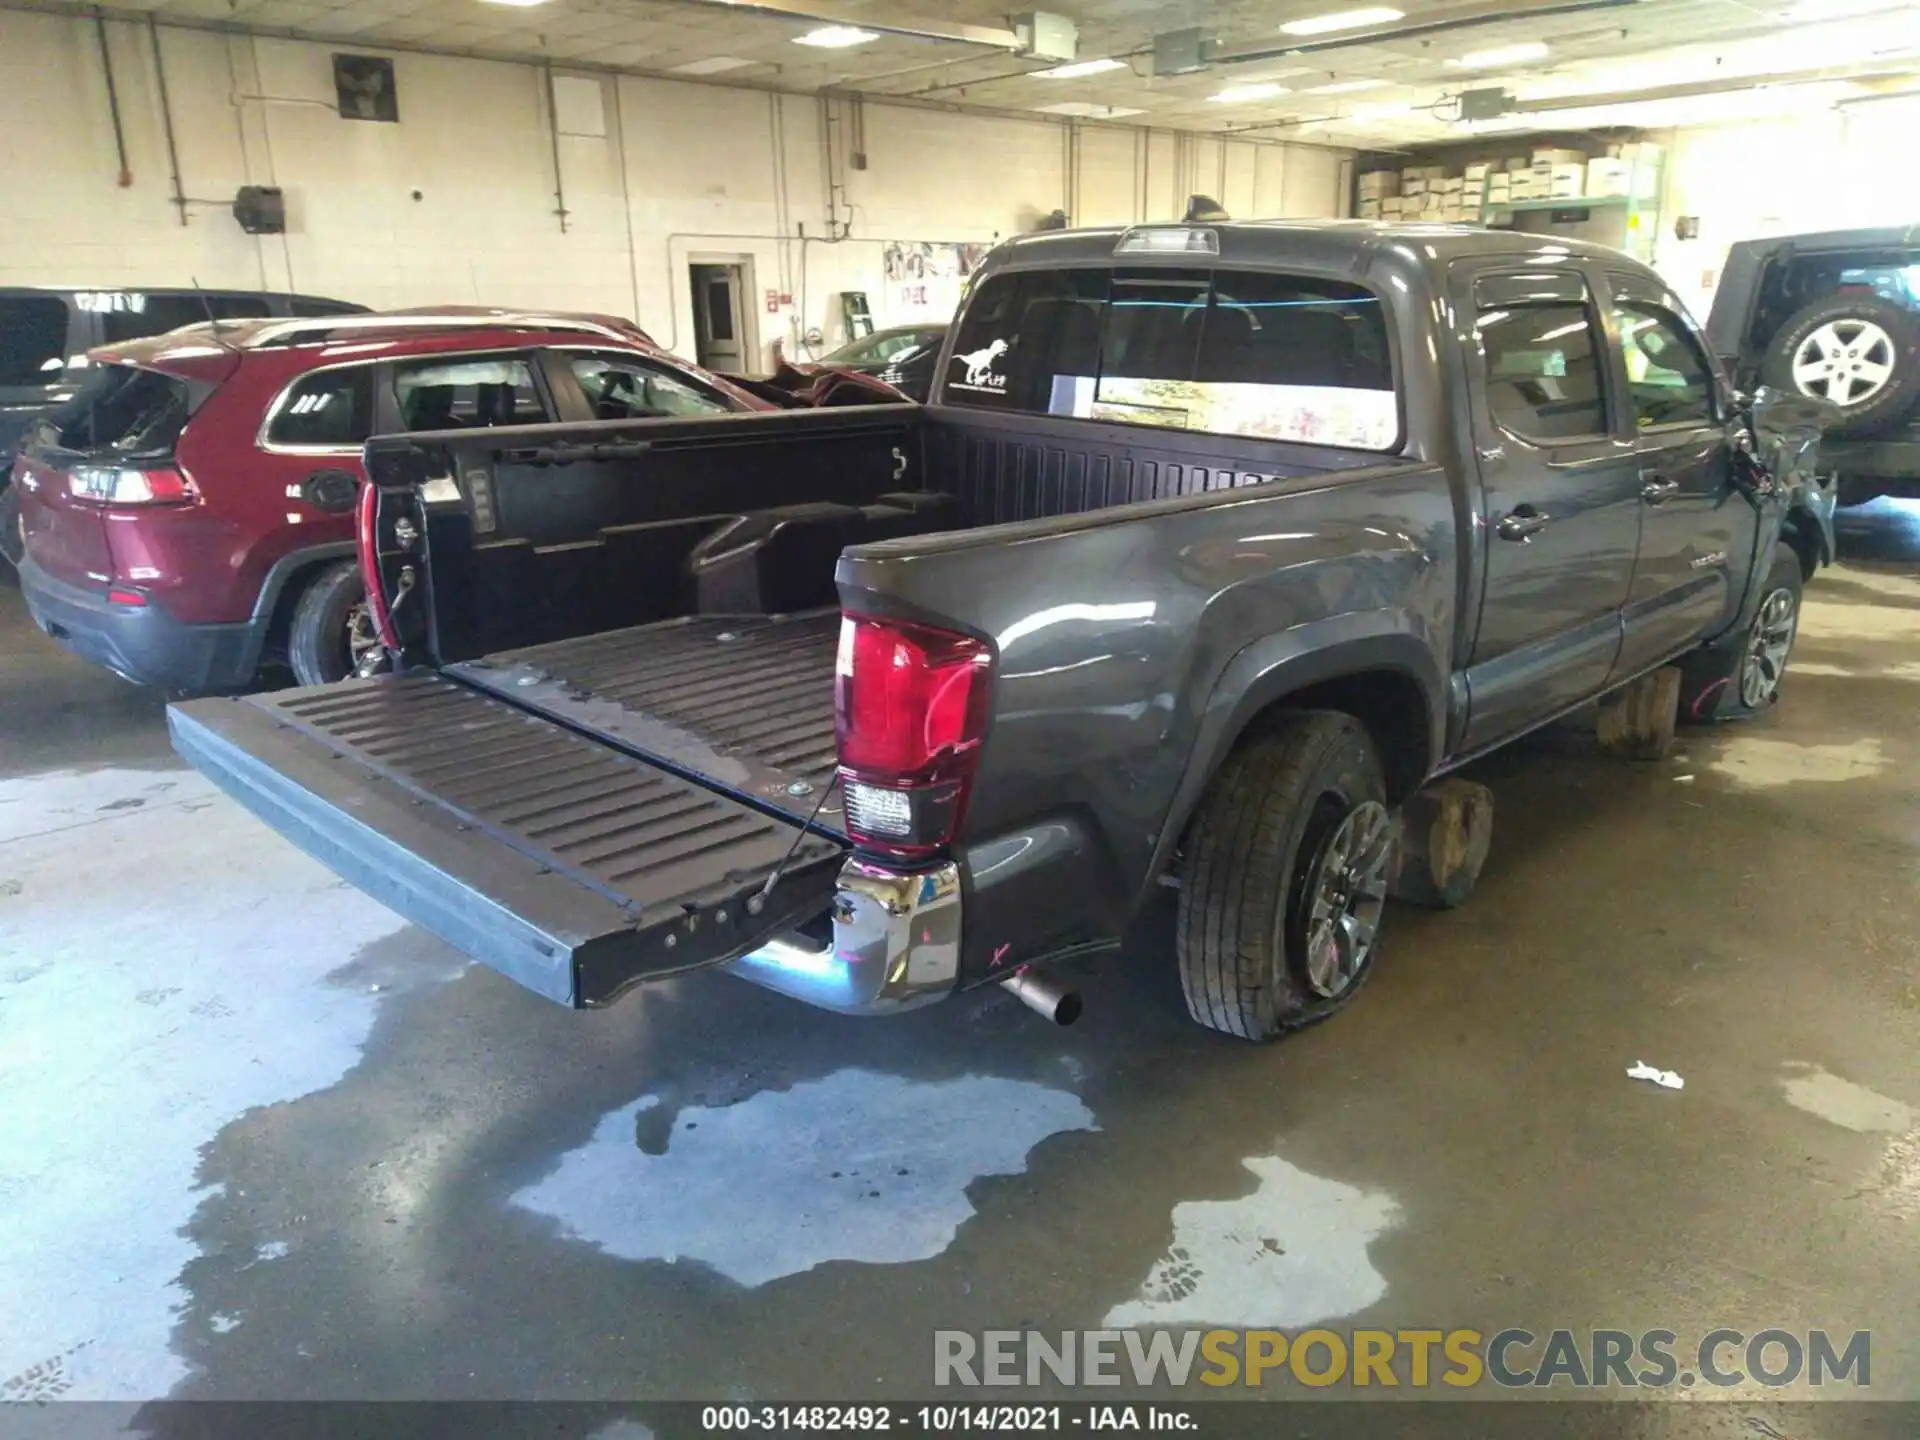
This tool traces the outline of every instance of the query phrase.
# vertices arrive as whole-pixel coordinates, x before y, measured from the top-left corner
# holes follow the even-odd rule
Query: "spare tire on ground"
[[[1913,314],[1897,303],[1865,293],[1854,295],[1832,295],[1804,307],[1784,323],[1769,345],[1762,363],[1762,377],[1766,384],[1794,393],[1827,400],[1842,408],[1842,418],[1834,433],[1856,436],[1874,434],[1906,417],[1920,394],[1920,329]]]

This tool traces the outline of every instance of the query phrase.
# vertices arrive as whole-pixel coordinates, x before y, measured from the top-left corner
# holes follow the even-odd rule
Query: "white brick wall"
[[[866,289],[882,325],[892,318],[880,264],[884,240],[991,241],[1065,205],[1070,145],[1078,146],[1077,221],[1104,224],[1177,217],[1191,190],[1216,191],[1225,165],[1225,202],[1236,215],[1332,215],[1343,212],[1338,152],[1139,132],[956,114],[866,103],[866,170],[843,168],[840,218],[852,217],[852,240],[829,245],[821,101],[634,77],[602,79],[607,135],[560,137],[569,229],[560,231],[541,73],[531,66],[403,53],[395,58],[401,124],[344,121],[334,112],[329,45],[160,29],[185,193],[197,200],[184,227],[173,205],[149,31],[129,22],[107,23],[127,142],[130,184],[119,185],[102,68],[90,20],[0,10],[0,160],[8,221],[0,231],[0,283],[286,287],[383,306],[486,302],[632,313],[663,342],[691,352],[690,260],[748,256],[754,269],[754,321],[763,344],[779,335],[790,355],[805,324],[838,338],[838,290]],[[278,184],[288,192],[289,234],[247,237],[225,208],[244,183]],[[769,288],[795,295],[794,311],[769,317],[759,298]],[[775,133],[784,133],[785,196],[779,186]]]

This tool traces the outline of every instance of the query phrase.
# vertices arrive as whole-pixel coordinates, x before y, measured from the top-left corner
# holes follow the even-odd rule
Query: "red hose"
[[[401,647],[384,594],[380,569],[376,528],[379,487],[369,481],[362,485],[357,508],[357,549],[369,613],[379,640],[397,660]]]

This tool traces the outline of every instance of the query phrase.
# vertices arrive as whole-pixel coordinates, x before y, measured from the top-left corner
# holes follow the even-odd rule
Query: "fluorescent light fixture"
[[[487,0],[487,2],[512,8],[531,8],[540,4],[546,3],[546,0]]]
[[[847,48],[871,42],[879,38],[877,33],[842,25],[829,25],[812,30],[803,35],[794,37],[794,43],[818,48],[833,49]]]
[[[1126,61],[1116,58],[1106,57],[1065,64],[1029,73],[1034,78],[1057,79],[1079,78],[1128,68]]]
[[[668,73],[697,76],[704,76],[749,67],[760,62],[729,56],[713,56],[670,67]]]
[[[1352,93],[1380,88],[1393,82],[1375,79],[1356,79],[1326,84],[1310,88],[1305,93],[1317,95],[1328,95]]]
[[[1145,113],[1142,109],[1107,105],[1092,102],[1068,101],[1034,107],[1034,113],[1041,113],[1091,119],[1117,119]]]
[[[1550,52],[1550,48],[1545,42],[1522,42],[1511,45],[1470,53],[1450,63],[1467,68],[1486,68],[1513,65],[1546,57]]]
[[[1282,33],[1297,36],[1310,36],[1388,24],[1404,18],[1404,12],[1386,7],[1368,7],[1324,14],[1283,23],[1279,28]]]
[[[1210,101],[1222,103],[1241,103],[1273,98],[1290,93],[1287,88],[1274,82],[1260,82],[1228,87],[1209,97]]]

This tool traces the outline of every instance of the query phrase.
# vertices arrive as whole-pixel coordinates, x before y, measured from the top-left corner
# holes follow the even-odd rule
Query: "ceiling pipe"
[[[1862,72],[1841,69],[1726,78],[1722,80],[1687,82],[1638,90],[1564,96],[1515,102],[1507,113],[1525,115],[1589,109],[1720,94],[1836,83],[1868,83],[1897,79],[1912,79],[1913,70]]]
[[[980,26],[923,17],[893,16],[886,18],[864,11],[842,11],[805,0],[675,0],[680,3],[702,8],[760,15],[766,17],[850,27],[874,33],[1016,51],[1024,48],[1020,35],[1011,28]]]

